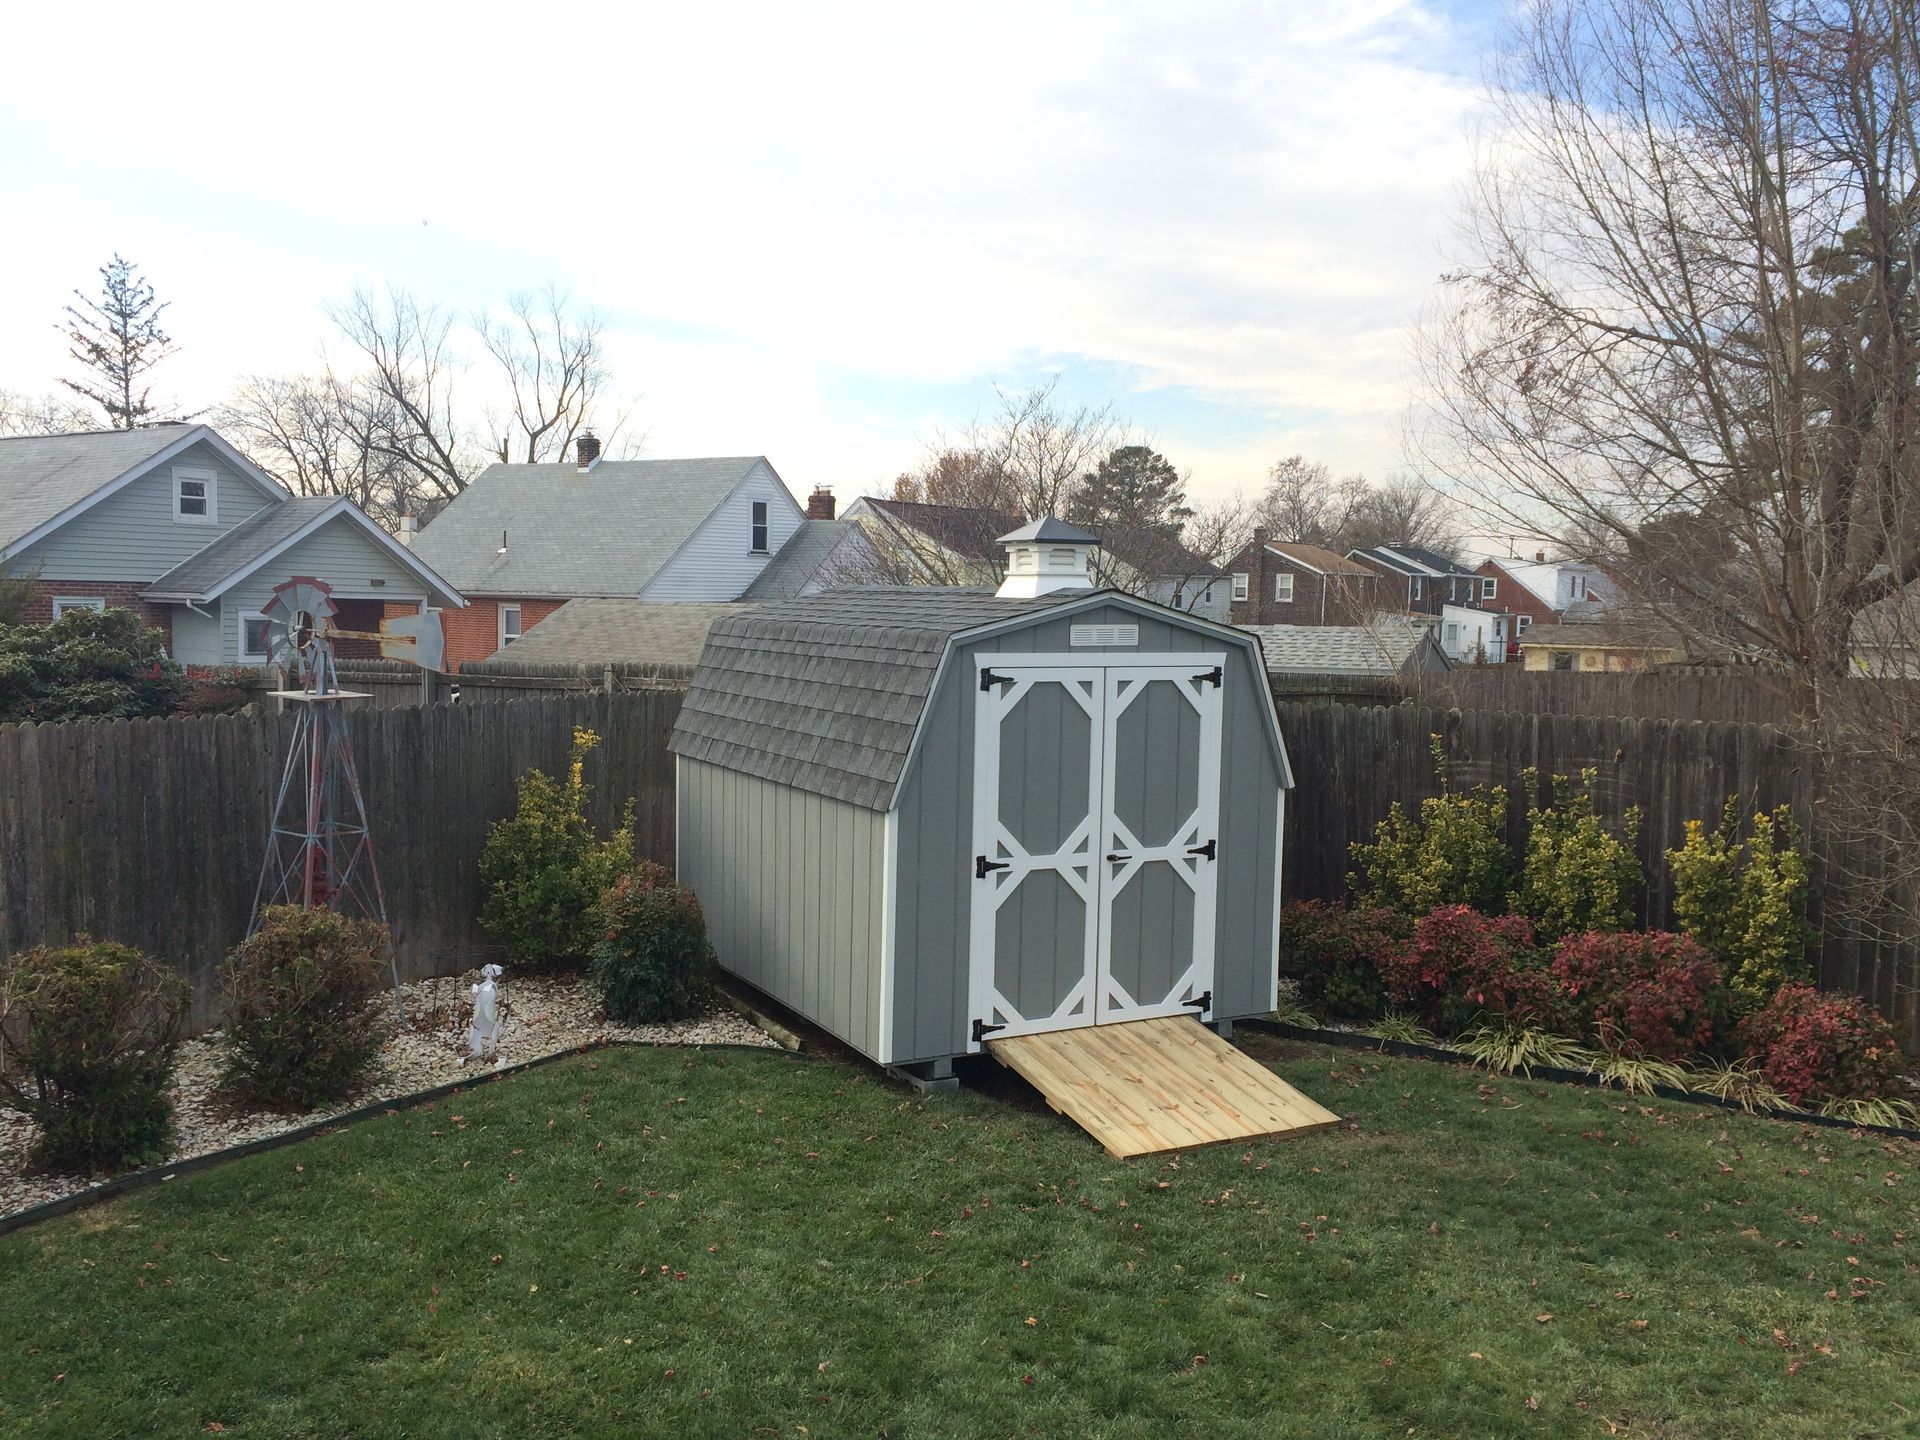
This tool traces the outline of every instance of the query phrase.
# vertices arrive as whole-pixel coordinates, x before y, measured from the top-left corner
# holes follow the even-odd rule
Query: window
[[[1249,576],[1245,573],[1233,573],[1232,578],[1232,599],[1236,602],[1245,602],[1249,597]]]
[[[1519,632],[1523,632],[1527,630],[1533,622],[1533,617],[1523,614],[1516,616],[1517,622],[1517,628]]]
[[[1551,669],[1555,671],[1572,671],[1574,667],[1574,656],[1572,652],[1566,651],[1553,651],[1551,655]]]
[[[1449,654],[1453,654],[1458,650],[1460,641],[1460,625],[1456,622],[1447,622],[1444,627],[1444,647]]]
[[[1574,601],[1584,600],[1587,596],[1587,577],[1583,574],[1576,573],[1568,577],[1570,599]]]
[[[52,604],[52,618],[57,619],[68,610],[88,610],[99,612],[106,608],[104,599],[99,597],[67,597],[54,597]]]
[[[1419,600],[1423,598],[1422,591],[1422,582],[1421,578],[1416,576],[1411,578],[1411,595],[1414,600]]]
[[[751,505],[750,548],[753,553],[763,554],[769,551],[769,506],[767,501],[753,501]]]
[[[177,467],[173,470],[175,519],[181,523],[215,524],[217,504],[216,475],[211,471]]]
[[[1481,581],[1481,600],[1494,600],[1497,596],[1498,580],[1494,577],[1483,577]]]
[[[1280,574],[1275,576],[1275,587],[1274,600],[1279,603],[1291,603],[1294,598],[1295,577],[1290,574]]]
[[[239,661],[243,664],[266,664],[269,659],[270,638],[268,621],[262,613],[255,611],[241,611],[239,617]]]
[[[498,642],[499,648],[504,649],[519,639],[522,634],[522,607],[517,604],[504,604],[499,607],[499,625]]]

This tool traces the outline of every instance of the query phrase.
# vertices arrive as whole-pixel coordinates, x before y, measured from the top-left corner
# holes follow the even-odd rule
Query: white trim
[[[57,619],[68,611],[88,610],[98,613],[107,609],[104,597],[94,596],[57,596],[51,600],[52,618]]]
[[[732,487],[690,527],[687,534],[680,543],[651,573],[636,595],[630,593],[616,598],[646,598],[647,591],[661,575],[665,574],[698,535],[700,531],[756,474],[762,465],[774,483],[775,490],[786,499],[795,517],[802,520],[806,518],[804,509],[793,497],[783,480],[764,456],[756,456]]]
[[[899,822],[898,810],[889,810],[883,814],[882,895],[882,938],[880,962],[879,1020],[876,1059],[881,1065],[893,1064],[895,1055],[893,1003],[897,982],[897,946],[896,942]]]
[[[246,647],[246,628],[249,621],[253,619],[267,624],[267,616],[259,610],[238,610],[236,614],[236,664],[265,666],[271,660],[271,641],[269,637],[268,649],[257,654],[248,654]]]
[[[1481,601],[1498,599],[1498,578],[1493,576],[1481,576],[1480,581],[1480,593],[1478,597]]]
[[[1232,603],[1244,603],[1250,598],[1250,575],[1245,572],[1233,572],[1230,577],[1232,586],[1231,599]]]
[[[1287,573],[1282,573],[1274,575],[1275,585],[1275,592],[1272,603],[1279,604],[1293,604],[1295,599],[1295,576]],[[1286,593],[1282,596],[1280,589],[1282,580],[1285,582]]]
[[[749,500],[749,555],[771,556],[771,509],[769,501],[762,499]],[[754,544],[756,532],[760,532],[761,544]],[[757,511],[763,513],[761,518],[754,518]]]
[[[197,444],[206,442],[245,479],[261,490],[277,503],[291,499],[288,491],[255,465],[208,426],[198,424],[182,436],[82,498],[24,535],[0,547],[0,559],[16,554],[44,538],[88,510]]]
[[[1280,933],[1283,903],[1284,850],[1287,791],[1284,786],[1277,791],[1274,871],[1273,876],[1273,905],[1272,932],[1269,949],[1270,993],[1269,1010],[1277,1008],[1279,988],[1279,969],[1278,942]]]
[[[347,498],[341,497],[320,511],[291,535],[260,555],[246,562],[197,596],[178,595],[150,590],[144,592],[146,598],[212,601],[295,545],[309,537],[329,522],[343,515],[349,516],[405,569],[428,586],[429,596],[436,590],[454,602],[454,608],[465,608],[466,598],[426,565],[409,548],[399,544]],[[228,537],[224,535],[209,543],[218,544]]]
[[[496,653],[504,650],[524,636],[526,631],[523,605],[518,602],[503,602],[496,604]],[[517,624],[510,640],[506,626],[506,617],[509,610],[515,615]]]
[[[1208,669],[1223,663],[1227,656],[1217,652],[1136,652],[1124,654],[1092,654],[1083,652],[1022,652],[995,654],[976,654],[973,658],[977,677],[979,671],[989,669],[997,670],[1044,668],[1085,669],[1111,666],[1128,668],[1177,667],[1197,667]]]
[[[171,470],[173,505],[172,518],[175,523],[214,526],[218,525],[218,472],[200,467],[174,465]],[[187,482],[201,485],[205,511],[201,514],[189,514],[184,509],[185,497],[182,488]]]

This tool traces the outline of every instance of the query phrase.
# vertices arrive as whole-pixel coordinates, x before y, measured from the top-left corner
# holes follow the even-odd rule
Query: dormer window
[[[174,495],[174,518],[181,523],[211,524],[216,522],[216,475],[211,471],[176,467],[173,471]]]
[[[769,504],[765,501],[752,501],[751,506],[750,533],[750,550],[756,554],[769,553]]]

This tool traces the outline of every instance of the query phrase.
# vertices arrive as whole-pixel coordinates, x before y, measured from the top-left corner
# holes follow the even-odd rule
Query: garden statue
[[[475,998],[473,1017],[468,1033],[470,1052],[469,1058],[481,1058],[484,1054],[497,1057],[501,1024],[498,1014],[498,996],[495,982],[503,973],[501,965],[490,963],[481,967],[482,982],[471,988]]]

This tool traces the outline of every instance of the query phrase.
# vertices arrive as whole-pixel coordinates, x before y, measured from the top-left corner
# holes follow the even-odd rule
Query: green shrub
[[[166,654],[162,634],[125,608],[100,611],[70,610],[47,626],[0,627],[0,722],[49,722],[89,718],[144,718],[172,714],[185,688],[184,670]]]
[[[1320,1017],[1354,1022],[1371,1021],[1384,1015],[1387,1000],[1382,977],[1385,959],[1410,943],[1412,923],[1399,912],[1381,907],[1354,910],[1317,900],[1286,905],[1282,913],[1280,935],[1280,973],[1295,981],[1300,1000]]]
[[[1729,796],[1718,828],[1710,833],[1700,820],[1688,820],[1683,847],[1666,852],[1674,886],[1673,912],[1681,929],[1719,956],[1738,1011],[1749,1014],[1768,1005],[1783,985],[1811,978],[1805,954],[1814,934],[1806,919],[1810,872],[1801,834],[1787,807],[1752,816],[1750,839],[1740,841],[1742,806],[1738,796]]]
[[[383,924],[327,911],[274,906],[263,913],[258,930],[232,949],[222,973],[226,1032],[231,1043],[222,1080],[250,1101],[277,1109],[303,1110],[344,1097],[364,1078],[386,1038],[384,995],[389,976],[389,936]]]
[[[35,1122],[38,1132],[27,1154],[30,1163],[43,1168],[77,1173],[145,1164],[164,1158],[168,1150],[171,1113],[167,1090],[168,1075],[186,1016],[189,992],[182,978],[131,947],[81,936],[66,946],[32,948],[10,958],[0,979],[0,1093]]]
[[[600,993],[609,1018],[628,1023],[650,1023],[685,1018],[701,1011],[710,1001],[715,963],[701,908],[691,890],[674,882],[662,866],[644,861],[615,881],[603,904],[604,932],[593,954],[588,976]]]
[[[617,879],[634,867],[631,804],[619,828],[605,840],[597,839],[586,813],[585,758],[599,741],[593,731],[575,728],[567,779],[558,783],[536,768],[519,777],[517,814],[493,825],[479,865],[485,896],[480,922],[517,965],[546,971],[583,963],[591,955],[602,930],[600,904]]]
[[[1810,984],[1791,983],[1782,987],[1769,1004],[1742,1021],[1737,1038],[1768,1084],[1795,1105],[1835,1101],[1868,1101],[1898,1097],[1905,1065],[1888,1021],[1857,996],[1819,992]]]
[[[1642,820],[1638,806],[1626,809],[1620,837],[1608,832],[1595,808],[1592,794],[1598,771],[1582,770],[1578,784],[1558,775],[1551,778],[1552,803],[1543,809],[1529,805],[1527,843],[1519,887],[1509,901],[1511,910],[1530,917],[1542,941],[1551,942],[1570,934],[1626,929],[1632,925],[1644,875],[1634,847]],[[1534,793],[1538,777],[1533,770],[1525,772],[1529,793]]]
[[[1354,843],[1350,852],[1359,869],[1347,877],[1358,907],[1384,906],[1416,918],[1441,905],[1466,905],[1490,914],[1504,910],[1512,883],[1513,855],[1504,838],[1507,796],[1504,787],[1477,786],[1465,793],[1453,790],[1439,735],[1431,737],[1431,751],[1442,792],[1421,802],[1417,819],[1410,818],[1397,801],[1375,829],[1373,844]]]

